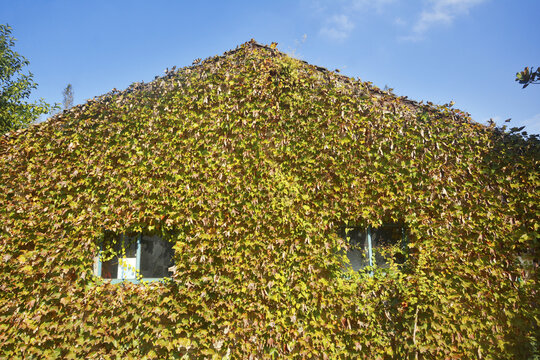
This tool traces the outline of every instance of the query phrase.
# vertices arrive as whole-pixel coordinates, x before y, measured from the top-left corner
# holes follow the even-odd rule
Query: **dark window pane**
[[[117,279],[118,273],[118,260],[115,256],[113,259],[106,261],[102,262],[101,269],[101,277],[107,279]]]
[[[136,258],[137,246],[137,242],[138,234],[128,234],[123,236],[123,241],[119,241],[117,245],[116,249],[121,257],[130,258]]]
[[[396,250],[395,245],[400,244],[403,238],[403,227],[398,225],[383,225],[381,228],[371,229],[371,241],[374,265],[384,268],[388,267],[388,260],[389,256],[394,257],[394,261],[399,264],[403,263],[405,259],[404,253]],[[346,240],[350,247],[346,254],[354,271],[357,271],[369,265],[369,244],[366,229],[357,227],[351,228],[342,228],[339,236]]]
[[[388,256],[393,255],[388,251],[390,247],[396,244],[399,244],[402,239],[402,234],[403,228],[398,226],[384,226],[384,225],[380,228],[372,229],[371,233],[372,249],[377,267],[388,267]]]
[[[354,271],[357,271],[369,265],[368,252],[368,245],[366,233],[363,228],[346,228],[341,230],[340,236],[347,241],[350,247],[346,254],[350,262],[351,266]]]
[[[160,236],[155,235],[153,236],[143,235],[141,241],[141,253],[140,272],[144,278],[154,278],[171,277],[173,273],[168,270],[169,267],[173,266],[173,254],[172,243],[162,239]]]

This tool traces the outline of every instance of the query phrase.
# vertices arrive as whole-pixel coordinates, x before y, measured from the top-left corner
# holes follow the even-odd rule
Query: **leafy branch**
[[[42,98],[33,103],[26,101],[30,96],[32,90],[37,88],[37,84],[33,79],[33,75],[31,72],[23,73],[23,68],[29,65],[29,61],[23,56],[13,50],[16,39],[11,36],[12,28],[8,25],[0,24],[0,134],[19,129],[27,126],[36,120],[40,115],[48,113],[54,107],[47,103]]]
[[[522,84],[524,89],[525,88],[531,84],[539,84],[540,82],[540,67],[537,67],[536,71],[532,66],[530,70],[529,67],[525,67],[523,71],[516,73],[516,77],[515,81],[517,81],[521,84]]]

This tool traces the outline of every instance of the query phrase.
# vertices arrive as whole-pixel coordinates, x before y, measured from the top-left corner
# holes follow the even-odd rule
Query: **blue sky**
[[[15,49],[30,61],[30,69],[39,85],[32,95],[50,102],[61,102],[63,90],[68,83],[73,84],[75,104],[115,89],[123,89],[134,82],[151,80],[167,68],[189,66],[194,59],[218,55],[253,38],[261,43],[277,42],[280,50],[317,65],[333,70],[340,69],[342,74],[372,82],[379,87],[390,86],[396,94],[443,105],[453,100],[456,107],[470,113],[476,121],[484,123],[492,117],[501,126],[506,118],[512,118],[510,126],[525,126],[530,133],[540,133],[540,85],[532,85],[524,89],[514,81],[515,73],[527,66],[540,66],[540,49],[538,45],[540,0],[388,0],[280,1],[154,1],[0,0],[0,23],[11,25],[18,40]]]

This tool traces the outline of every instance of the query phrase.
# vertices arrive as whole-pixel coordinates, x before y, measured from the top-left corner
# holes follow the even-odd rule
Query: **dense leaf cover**
[[[124,91],[115,91],[51,118],[47,122],[4,136],[0,143],[0,358],[132,359],[195,358],[323,358],[410,359],[477,358],[519,359],[535,356],[539,329],[538,270],[524,268],[517,255],[527,252],[538,258],[539,140],[475,123],[464,113],[445,106],[417,103],[380,90],[373,86],[293,59],[276,50],[249,42],[230,52],[175,71],[146,84],[135,84]],[[175,243],[176,276],[171,281],[155,284],[110,284],[93,276],[92,267],[102,233],[141,231],[159,232]],[[358,273],[346,272],[343,267],[345,242],[337,234],[344,225],[376,226],[391,222],[407,225],[409,244],[407,263]]]

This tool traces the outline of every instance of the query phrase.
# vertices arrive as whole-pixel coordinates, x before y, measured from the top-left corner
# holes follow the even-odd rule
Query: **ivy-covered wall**
[[[249,42],[232,51],[122,91],[114,91],[39,124],[0,138],[0,359],[64,358],[69,359],[214,359],[320,358],[325,359],[528,359],[539,355],[538,269],[524,268],[517,256],[526,252],[538,260],[539,247],[539,139],[474,123],[465,113],[446,106],[417,103],[380,90],[373,86],[293,59],[272,48]],[[145,285],[109,284],[94,276],[92,268],[103,232],[158,232],[174,243],[176,271],[173,281]],[[376,227],[389,222],[404,224],[408,232],[408,260],[402,265],[356,273],[343,271],[345,241],[337,235],[345,224]]]

